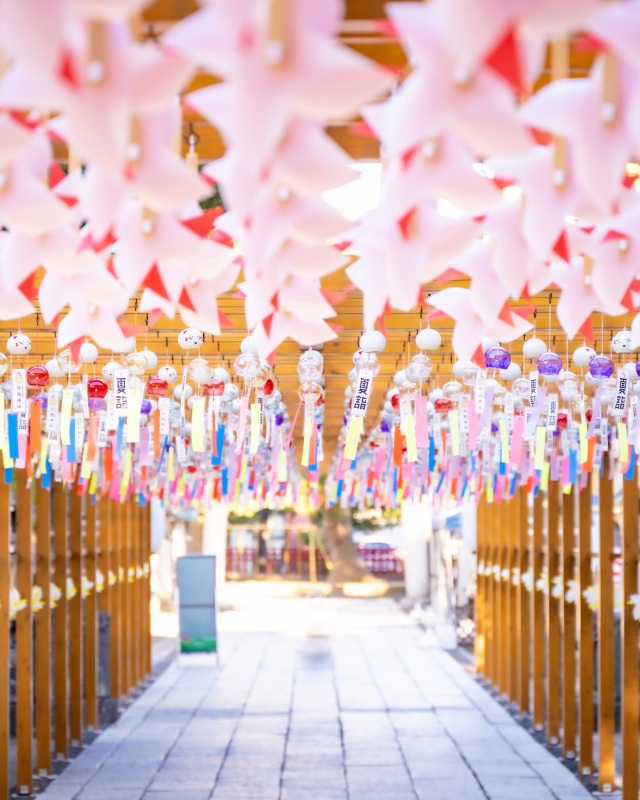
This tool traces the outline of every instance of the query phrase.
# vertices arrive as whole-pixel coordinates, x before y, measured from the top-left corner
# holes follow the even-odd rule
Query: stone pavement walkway
[[[221,667],[172,665],[128,711],[56,779],[43,795],[48,800],[312,800],[548,800],[575,800],[592,797],[565,768],[531,738],[448,654],[426,645],[425,634],[387,599],[369,600],[283,598],[276,596],[287,584],[246,584],[234,588],[233,609],[220,614]]]

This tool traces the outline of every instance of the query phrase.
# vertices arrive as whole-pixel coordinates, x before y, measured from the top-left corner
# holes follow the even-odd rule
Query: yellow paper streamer
[[[541,471],[540,482],[540,489],[545,492],[548,488],[550,472],[550,464],[547,460],[544,464]]]
[[[254,454],[258,452],[260,437],[261,408],[259,403],[255,402],[251,404],[250,411],[250,454]]]
[[[546,437],[546,428],[542,426],[538,426],[536,430],[535,459],[535,470],[542,470],[544,465]]]
[[[140,438],[140,411],[142,396],[141,389],[130,389],[128,398],[127,421],[127,443],[138,443]]]
[[[417,460],[417,446],[416,441],[415,418],[413,415],[405,417],[405,434],[407,453],[407,461],[414,464]],[[453,454],[457,456],[457,453],[452,450]],[[453,447],[453,440],[452,442],[452,449]],[[452,413],[457,413],[457,411]]]
[[[195,397],[192,406],[192,419],[191,442],[193,451],[200,453],[205,452],[205,405],[206,401],[205,397]]]
[[[49,443],[47,436],[43,436],[41,443],[40,459],[39,464],[40,471],[43,475],[46,471],[46,467],[48,451]],[[3,417],[2,411],[0,413]]]
[[[168,477],[170,481],[173,481],[175,477],[174,462],[174,451],[171,447],[168,452],[167,467]]]
[[[499,419],[499,426],[501,442],[501,463],[508,463],[510,455],[509,453],[508,434],[506,423],[505,419]]]
[[[457,457],[460,453],[459,442],[459,413],[457,409],[455,409],[449,412],[449,425],[451,441],[452,455]],[[415,429],[415,418],[414,420],[414,431]]]
[[[287,481],[287,455],[286,451],[282,450],[280,452],[278,461],[277,478],[278,483],[283,483]]]
[[[88,492],[91,495],[95,494],[97,486],[98,474],[94,472],[91,476]]]
[[[486,483],[486,498],[488,503],[493,503],[494,499],[493,481],[490,478]]]
[[[62,395],[60,422],[60,429],[61,443],[64,445],[70,445],[70,425],[72,409],[73,388],[68,387],[63,390]]]
[[[8,441],[3,441],[2,446],[2,451],[3,465],[5,469],[9,469],[13,468],[14,462],[10,456],[9,445]]]
[[[588,448],[587,433],[588,427],[586,423],[580,423],[579,426],[580,455],[580,464],[586,463],[588,459]]]
[[[623,422],[618,422],[617,425],[619,452],[619,459],[621,464],[627,464],[629,459],[629,455],[628,436],[627,427]]]
[[[87,459],[88,443],[85,443],[83,449],[83,456],[81,470],[81,476],[84,480],[90,478],[91,474],[91,470],[92,462]]]
[[[347,438],[345,446],[344,457],[346,460],[351,461],[356,457],[363,418],[351,415],[349,422],[349,425],[347,433]]]

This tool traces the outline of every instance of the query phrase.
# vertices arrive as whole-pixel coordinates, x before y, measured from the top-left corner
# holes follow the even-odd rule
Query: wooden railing
[[[17,793],[31,795],[34,775],[51,776],[54,760],[67,760],[72,747],[81,746],[86,732],[98,729],[98,612],[109,613],[111,626],[111,695],[120,705],[151,676],[150,597],[150,532],[148,511],[130,500],[117,504],[105,498],[77,493],[77,487],[55,482],[50,492],[37,482],[27,483],[26,470],[15,470],[14,486],[0,482],[0,800],[9,798],[10,708],[9,662],[12,625],[15,633],[15,700]],[[11,604],[9,586],[16,588],[22,602]],[[13,523],[15,552],[9,553]]]
[[[623,481],[623,528],[621,561],[614,551],[613,482],[605,477],[599,479],[597,506],[593,502],[594,479],[590,473],[579,492],[563,493],[556,481],[550,481],[548,490],[528,495],[525,486],[518,487],[512,500],[490,505],[483,497],[478,508],[476,631],[476,666],[485,683],[543,734],[548,744],[560,744],[564,759],[575,759],[579,774],[589,777],[603,793],[614,790],[616,736],[621,735],[623,799],[638,800],[639,656],[638,623],[634,617],[633,597],[638,595],[638,559],[639,513],[637,476]],[[620,732],[616,731],[616,686],[619,690]],[[616,653],[616,625],[620,625],[621,653]],[[618,610],[613,603],[617,590],[622,597]],[[602,475],[610,474],[606,456]]]

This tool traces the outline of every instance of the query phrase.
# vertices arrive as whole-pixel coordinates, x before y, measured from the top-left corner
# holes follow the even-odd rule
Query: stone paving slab
[[[592,796],[553,756],[537,743],[448,654],[427,645],[424,634],[389,600],[279,598],[270,594],[269,584],[245,585],[235,588],[234,608],[220,616],[220,667],[184,659],[170,667],[128,711],[56,779],[44,793],[45,800],[368,800],[583,800]]]

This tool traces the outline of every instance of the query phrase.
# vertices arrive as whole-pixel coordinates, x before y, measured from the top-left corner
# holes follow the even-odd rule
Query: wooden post
[[[133,665],[133,619],[132,604],[133,594],[129,571],[131,563],[132,519],[131,501],[127,500],[122,504],[123,516],[124,545],[123,550],[123,567],[124,571],[122,616],[123,636],[122,640],[123,648],[123,673],[124,677],[123,696],[128,696],[133,687],[132,671]]]
[[[486,572],[485,579],[485,661],[486,668],[484,677],[489,685],[494,684],[496,671],[495,664],[495,638],[494,615],[494,602],[495,596],[494,589],[495,583],[493,578],[494,552],[494,540],[495,526],[493,518],[494,506],[485,501],[485,517],[486,523],[485,527],[486,557],[485,568]]]
[[[578,678],[579,682],[578,701],[579,727],[578,745],[579,755],[579,769],[581,774],[590,774],[593,770],[593,690],[594,686],[593,663],[593,613],[589,607],[583,593],[586,588],[591,585],[591,474],[587,473],[587,483],[580,493],[579,498],[578,577]]]
[[[9,619],[10,589],[10,487],[2,478],[0,482],[0,798],[9,798],[9,704],[10,682],[9,678],[10,646],[10,624]]]
[[[150,613],[151,605],[151,539],[150,516],[150,506],[145,506],[143,510],[143,535],[144,557],[144,566],[146,565],[144,582],[145,586],[145,599],[144,610],[145,626],[145,679],[150,679],[153,673],[152,652],[151,621]]]
[[[104,590],[98,594],[98,607],[100,611],[111,614],[110,598],[111,594],[111,588],[109,584],[109,572],[112,568],[110,560],[111,558],[110,535],[110,514],[112,507],[112,503],[106,498],[96,495],[96,518],[98,521],[98,537],[97,541],[98,567],[104,578]]]
[[[510,634],[511,630],[509,578],[505,580],[502,574],[503,570],[509,570],[510,562],[510,529],[509,525],[510,517],[508,500],[503,499],[499,505],[500,511],[499,519],[500,523],[499,535],[500,539],[500,556],[499,561],[500,569],[498,589],[500,593],[501,625],[501,664],[500,668],[501,678],[500,687],[503,697],[510,701],[510,665],[511,639]]]
[[[132,586],[133,596],[134,618],[133,653],[134,658],[133,677],[133,688],[139,688],[142,680],[142,619],[143,615],[142,602],[142,581],[139,573],[141,566],[141,555],[140,505],[132,498],[132,564],[135,574],[134,582]]]
[[[577,713],[576,700],[576,614],[577,601],[571,602],[567,600],[568,581],[576,579],[575,570],[575,517],[576,493],[572,492],[568,494],[562,494],[562,561],[563,599],[561,605],[562,640],[563,654],[563,718],[562,722],[563,732],[563,755],[565,759],[575,759],[576,745],[576,717]]]
[[[599,791],[608,793],[614,789],[615,775],[615,628],[613,574],[612,570],[613,550],[613,481],[608,478],[610,459],[609,453],[604,453],[604,476],[599,480],[599,583],[598,638],[598,777]]]
[[[86,525],[85,530],[85,553],[84,570],[86,578],[94,585],[89,594],[84,601],[84,612],[85,616],[84,629],[84,680],[85,724],[88,730],[95,731],[98,727],[97,671],[98,657],[97,614],[96,569],[97,536],[96,523],[96,506],[90,497],[85,496]]]
[[[544,729],[546,712],[545,691],[545,597],[544,592],[535,589],[535,582],[542,576],[544,565],[544,499],[542,491],[538,493],[533,502],[533,526],[532,561],[534,586],[532,591],[533,619],[533,725],[534,730],[539,731]]]
[[[623,504],[624,512],[622,554],[623,563],[622,580],[622,591],[623,601],[621,627],[622,645],[622,800],[637,800],[639,789],[637,756],[639,743],[639,718],[638,697],[640,689],[638,673],[638,624],[633,617],[633,608],[628,601],[630,596],[638,593],[638,519],[639,499],[637,471],[632,478],[623,481]]]
[[[559,485],[557,481],[550,481],[548,492],[548,518],[547,557],[549,584],[546,599],[546,634],[548,650],[547,681],[548,714],[547,735],[547,743],[554,744],[559,743],[560,731],[562,685],[561,678],[561,623],[560,619],[561,599],[553,596],[554,579],[562,576],[560,552],[559,523],[560,508]]]
[[[36,487],[36,564],[35,581],[42,591],[43,608],[35,615],[35,678],[37,763],[37,771],[40,776],[49,776],[51,772],[51,620],[50,597],[51,569],[51,494],[38,483]]]
[[[477,673],[485,679],[485,653],[486,649],[485,638],[485,588],[484,565],[486,557],[486,547],[485,543],[486,535],[485,510],[485,501],[481,496],[476,511],[476,546],[477,582],[475,608],[476,635],[474,643],[476,666]]]
[[[116,579],[114,585],[110,588],[109,599],[111,614],[111,694],[119,703],[121,696],[121,627],[120,623],[121,607],[121,590],[122,584],[120,580],[121,558],[121,541],[122,537],[121,522],[121,505],[114,503],[109,499],[105,501],[110,505],[110,513],[108,513],[109,527],[109,559],[110,569]]]
[[[83,746],[83,671],[82,667],[83,655],[83,604],[81,588],[82,567],[82,497],[76,492],[76,485],[71,485],[69,491],[70,510],[69,525],[69,572],[77,591],[74,597],[68,600],[69,648],[69,720],[71,744],[75,747]]]
[[[33,787],[33,637],[31,604],[32,582],[32,562],[31,489],[27,485],[27,477],[26,470],[15,470],[16,487],[15,501],[16,539],[16,587],[22,598],[26,603],[26,607],[17,614],[15,625],[16,645],[16,713],[17,781],[18,795],[30,795]]]
[[[493,668],[492,685],[495,691],[500,691],[502,677],[501,672],[502,661],[501,654],[501,612],[500,579],[499,575],[501,552],[501,530],[502,526],[501,515],[501,505],[494,502],[491,507],[492,522],[491,529],[492,538],[491,547],[493,572],[490,577],[492,602],[492,662]]]
[[[67,569],[68,489],[64,483],[55,482],[52,489],[53,494],[54,568],[54,582],[61,592],[61,596],[53,613],[54,647],[54,749],[56,760],[66,760],[68,756],[69,740],[68,703],[68,646],[69,636],[66,591]]]
[[[508,505],[509,517],[509,560],[507,566],[509,570],[509,579],[507,584],[509,603],[509,687],[508,694],[512,703],[519,704],[519,690],[518,665],[520,654],[520,631],[518,623],[518,614],[519,608],[517,588],[513,581],[513,575],[519,564],[519,539],[520,511],[519,504],[520,496],[517,488],[515,494]]]
[[[519,611],[518,618],[520,634],[519,677],[519,706],[522,714],[529,714],[531,710],[530,689],[530,648],[531,626],[530,618],[531,610],[531,597],[521,580],[518,590]],[[529,517],[529,498],[524,487],[520,485],[517,490],[519,495],[520,525],[519,569],[521,577],[527,572],[531,563]]]

